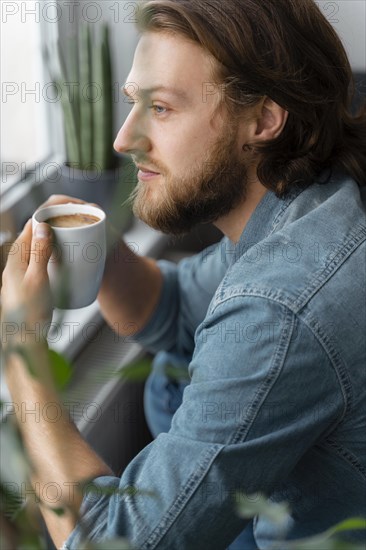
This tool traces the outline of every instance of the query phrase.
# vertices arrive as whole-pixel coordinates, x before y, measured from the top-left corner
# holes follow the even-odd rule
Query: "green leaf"
[[[345,520],[338,524],[332,528],[333,533],[336,533],[344,531],[353,530],[366,529],[366,518],[352,518]]]
[[[101,36],[95,46],[92,62],[93,81],[98,85],[101,92],[101,97],[93,105],[94,139],[94,148],[93,152],[94,156],[94,160],[99,167],[104,170],[113,169],[116,164],[116,158],[113,151],[113,94],[112,81],[113,79],[110,46],[109,29],[106,23],[101,28]]]
[[[66,45],[67,51],[68,68],[67,77],[68,81],[76,83],[80,82],[79,73],[78,42],[78,38],[76,34],[69,37]]]
[[[64,122],[64,132],[67,155],[67,159],[70,164],[79,164],[81,157],[80,132],[80,123],[79,118],[80,118],[78,94],[72,92],[71,88],[67,88],[65,93],[63,86],[67,81],[67,72],[66,63],[63,57],[60,40],[57,41],[57,57],[60,68],[60,77],[53,77],[54,83],[58,86],[62,93],[61,98],[61,105],[63,110]]]
[[[335,535],[341,532],[352,530],[361,530],[366,528],[366,518],[350,518],[339,523],[327,530],[315,536],[300,540],[288,542],[282,544],[283,550],[364,550],[364,544],[363,546],[337,539]]]
[[[105,119],[104,123],[105,157],[105,169],[112,169],[116,167],[117,159],[114,154],[113,145],[114,138],[113,121],[113,107],[114,103],[113,92],[113,76],[111,52],[109,28],[107,24],[104,24],[102,28],[102,47],[103,69],[103,90]]]
[[[310,538],[301,542],[297,541],[293,541],[286,543],[281,543],[281,550],[364,550],[365,546],[363,545],[351,543],[342,540],[338,540],[331,538],[326,539],[320,536]]]
[[[0,483],[0,514],[6,514],[10,515],[20,509],[23,503],[23,499],[19,491],[18,492],[13,489],[11,489],[1,482]]]
[[[91,99],[87,96],[91,91],[90,87],[92,83],[91,52],[91,27],[87,24],[81,26],[79,36],[79,63],[80,85],[79,95],[80,117],[80,139],[81,161],[82,165],[80,168],[90,166],[93,159],[93,105]]]
[[[56,516],[60,517],[64,515],[65,515],[65,509],[60,507],[58,508],[48,507],[50,511],[56,515]]]
[[[179,382],[185,381],[189,381],[190,377],[188,371],[186,367],[175,367],[171,365],[165,365],[164,370],[165,374],[171,379],[175,380]]]
[[[49,358],[50,365],[52,374],[56,385],[58,389],[63,390],[66,386],[70,379],[72,372],[72,368],[70,364],[64,357],[53,350],[48,350]]]
[[[288,517],[289,511],[289,506],[285,503],[274,503],[269,500],[263,495],[246,495],[242,493],[238,493],[237,498],[238,496],[239,504],[237,509],[239,517],[246,518],[252,518],[258,515],[262,515],[270,521],[278,525],[281,525],[285,523]]]
[[[139,361],[123,367],[116,372],[115,375],[123,379],[130,381],[142,381],[146,380],[151,372],[151,360],[147,359],[142,359]]]

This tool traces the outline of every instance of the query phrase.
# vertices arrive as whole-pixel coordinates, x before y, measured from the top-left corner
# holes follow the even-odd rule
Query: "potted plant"
[[[91,24],[80,24],[78,35],[69,38],[65,47],[65,53],[62,53],[59,40],[53,52],[47,47],[44,52],[51,77],[61,100],[64,128],[66,160],[61,169],[62,176],[56,192],[70,195],[90,202],[96,202],[108,211],[113,206],[123,204],[129,196],[136,181],[136,171],[131,160],[126,157],[117,156],[113,149],[114,132],[113,125],[114,118],[113,77],[109,27],[105,22],[93,33]],[[115,218],[120,219],[123,214],[125,228],[127,221],[133,217],[130,209],[124,208],[115,213]]]

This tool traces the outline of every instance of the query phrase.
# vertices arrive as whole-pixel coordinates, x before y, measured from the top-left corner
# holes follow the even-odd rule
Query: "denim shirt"
[[[158,262],[165,279],[160,301],[149,322],[135,338],[153,352],[163,350],[187,360],[191,380],[184,392],[183,401],[173,418],[170,432],[161,434],[130,463],[121,478],[105,476],[93,480],[99,488],[121,489],[119,494],[87,494],[82,502],[83,530],[78,525],[63,546],[69,550],[79,548],[85,528],[94,541],[126,536],[134,548],[180,550],[225,549],[247,524],[237,513],[236,495],[240,491],[248,495],[265,494],[274,502],[286,501],[290,505],[286,524],[281,530],[263,516],[254,518],[254,536],[261,550],[275,547],[281,536],[288,540],[301,538],[321,532],[345,518],[366,515],[366,188],[360,188],[349,177],[333,175],[327,183],[314,183],[303,189],[294,189],[284,200],[269,191],[257,207],[237,244],[226,239],[177,265],[164,261]],[[349,534],[349,540],[357,540],[356,532]],[[122,490],[132,486],[136,493]]]

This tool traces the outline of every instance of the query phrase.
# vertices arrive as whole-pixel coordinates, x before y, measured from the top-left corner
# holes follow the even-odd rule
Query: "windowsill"
[[[10,180],[3,183],[1,197],[1,212],[3,212],[15,208],[18,203],[35,193],[39,190],[41,196],[46,195],[48,187],[52,188],[52,183],[47,181],[47,177],[53,177],[56,168],[62,165],[64,161],[64,157],[60,155],[53,155],[42,163],[37,163],[34,169],[26,172],[24,179],[18,182],[15,177],[12,185]]]

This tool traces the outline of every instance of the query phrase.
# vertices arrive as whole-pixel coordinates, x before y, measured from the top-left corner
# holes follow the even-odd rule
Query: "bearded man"
[[[139,169],[133,212],[151,227],[179,236],[200,223],[213,223],[224,235],[220,243],[178,264],[135,256],[135,262],[123,262],[128,247],[119,238],[114,245],[121,254],[110,254],[99,296],[100,307],[108,323],[124,334],[123,327],[136,326],[135,339],[156,354],[153,371],[146,385],[145,406],[147,420],[155,439],[130,464],[119,479],[87,445],[67,415],[51,425],[30,419],[20,425],[26,446],[36,467],[38,488],[57,479],[70,512],[58,517],[43,504],[43,515],[55,543],[69,550],[79,548],[85,535],[94,541],[126,536],[134,548],[180,550],[240,548],[244,550],[291,547],[291,540],[314,535],[348,517],[365,515],[366,452],[365,447],[365,239],[366,111],[351,115],[351,68],[340,40],[313,0],[152,0],[142,4],[137,17],[141,36],[124,90],[132,109],[115,141],[115,150],[130,155]],[[12,254],[5,272],[3,292],[4,316],[28,293],[42,293],[47,286],[47,246],[51,237],[46,223],[32,239],[29,223],[19,237],[19,245],[32,243],[34,253],[25,258]],[[18,355],[8,357],[7,381],[15,403],[30,399],[41,402],[58,401],[48,376],[46,346],[37,346],[37,362],[40,378],[32,378]],[[290,506],[281,530],[264,515],[244,520],[237,512],[237,494],[264,495],[272,502],[288,502]],[[100,491],[84,495],[68,491],[69,486],[91,478]],[[181,384],[163,367],[167,364],[186,369],[190,380]],[[50,203],[69,201],[64,197],[51,197]],[[349,532],[343,537],[357,540],[361,535]],[[122,492],[128,486],[137,491]],[[80,510],[82,521],[74,519]]]

